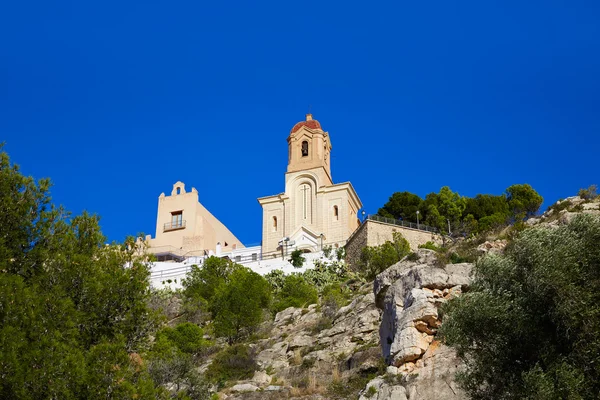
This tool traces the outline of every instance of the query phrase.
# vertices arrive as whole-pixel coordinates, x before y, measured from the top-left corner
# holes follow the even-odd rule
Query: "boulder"
[[[272,378],[266,372],[262,371],[256,371],[251,381],[257,385],[258,386],[263,386],[270,383]]]
[[[234,392],[254,392],[260,389],[256,386],[249,383],[244,383],[242,384],[238,384],[233,386],[230,390]]]
[[[368,383],[365,389],[361,393],[359,400],[408,400],[405,387],[398,385],[391,385],[381,378],[375,378]]]
[[[312,337],[307,335],[297,335],[299,336],[294,336],[290,342],[288,348],[289,350],[293,350],[297,348],[313,346],[316,340]]]

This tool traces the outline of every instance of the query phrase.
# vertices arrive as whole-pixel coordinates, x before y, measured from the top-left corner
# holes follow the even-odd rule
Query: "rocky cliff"
[[[388,365],[385,376],[379,376],[368,383],[360,398],[365,399],[407,399],[412,400],[443,399],[462,399],[466,398],[454,381],[454,377],[461,364],[454,351],[436,340],[437,331],[441,324],[441,320],[438,310],[443,303],[467,289],[470,281],[471,264],[448,264],[443,268],[435,267],[436,256],[432,251],[422,249],[418,251],[419,261],[401,261],[378,275],[374,283],[374,291],[377,307],[382,310],[382,318],[379,331],[382,353]]]
[[[231,399],[270,399],[293,398],[328,399],[338,398],[385,399],[461,399],[466,398],[454,382],[454,375],[460,367],[460,363],[453,351],[436,340],[436,334],[441,322],[438,310],[441,304],[468,288],[471,264],[450,264],[442,268],[436,266],[436,257],[433,251],[420,249],[417,261],[401,261],[380,274],[374,282],[361,286],[352,302],[336,311],[333,316],[323,307],[312,305],[307,308],[289,308],[277,314],[270,330],[269,339],[260,340],[254,345],[260,370],[252,379],[240,382],[222,392],[220,397]]]

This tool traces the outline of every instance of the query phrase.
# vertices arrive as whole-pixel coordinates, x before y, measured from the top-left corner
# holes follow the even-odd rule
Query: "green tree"
[[[204,299],[207,303],[211,304],[217,289],[228,282],[233,272],[242,267],[227,259],[211,256],[205,260],[201,266],[193,265],[187,276],[183,281],[184,293],[185,297],[197,301]]]
[[[359,263],[359,270],[368,279],[374,279],[376,275],[388,268],[399,261],[404,257],[409,254],[410,250],[409,243],[402,236],[399,232],[393,232],[393,242],[387,241],[383,244],[379,246],[368,246],[362,249],[362,251]]]
[[[522,220],[530,217],[536,214],[543,202],[543,197],[538,194],[529,184],[515,184],[506,189],[506,194],[510,212],[511,212],[515,220]]]
[[[252,333],[262,321],[263,310],[269,307],[271,299],[271,291],[269,283],[263,277],[247,268],[241,267],[232,272],[228,282],[219,286],[216,290],[211,308],[214,320],[214,330],[216,335],[227,338],[230,344]]]
[[[126,243],[107,246],[98,226],[98,217],[85,214],[73,218],[63,209],[52,204],[49,193],[50,183],[48,179],[38,180],[23,176],[5,152],[0,152],[0,377],[0,398],[20,399],[55,398],[67,399],[94,398],[108,389],[122,397],[154,398],[159,395],[142,368],[138,370],[131,365],[128,355],[145,347],[149,333],[155,328],[155,317],[147,307],[149,270],[144,256],[138,256],[132,237]],[[102,359],[123,370],[117,380],[118,386],[99,387],[113,378],[103,375]],[[105,349],[109,349],[114,358],[107,357]]]
[[[460,220],[466,205],[465,199],[455,192],[452,192],[448,186],[445,186],[440,189],[438,196],[438,209],[441,216],[445,219],[450,221],[453,226],[457,225]]]
[[[403,219],[401,220],[416,222],[416,212],[419,208],[423,200],[417,195],[406,191],[404,192],[397,192],[392,195],[384,206],[378,210],[378,215],[385,217],[397,219]]]
[[[466,369],[458,380],[473,399],[596,399],[600,389],[600,325],[596,322],[600,320],[600,217],[580,214],[571,224],[554,229],[546,228],[526,229],[507,249],[504,256],[487,256],[476,265],[474,282],[468,292],[448,303],[444,310],[444,322],[440,331],[447,343],[455,348],[466,363]]]
[[[173,328],[169,327],[165,327],[158,331],[156,335],[157,340],[161,340],[163,337],[177,347],[177,349],[185,353],[196,354],[210,345],[208,341],[203,338],[204,334],[203,330],[198,325],[188,322],[179,324]]]
[[[298,249],[292,251],[290,261],[292,265],[296,268],[301,268],[303,265],[305,261],[302,250]]]
[[[302,275],[296,274],[286,275],[285,277],[282,289],[276,296],[273,306],[274,311],[277,312],[281,311],[289,307],[303,307],[308,305],[317,303],[318,299],[318,294],[316,289],[306,281]]]

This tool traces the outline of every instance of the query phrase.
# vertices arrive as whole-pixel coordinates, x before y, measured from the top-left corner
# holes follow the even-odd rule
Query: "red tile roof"
[[[322,130],[320,123],[316,120],[309,120],[307,121],[302,121],[295,124],[290,133],[293,133],[305,126],[310,129],[315,129]]]

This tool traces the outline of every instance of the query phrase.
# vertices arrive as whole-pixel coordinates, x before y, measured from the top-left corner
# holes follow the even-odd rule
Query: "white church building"
[[[306,119],[294,125],[287,138],[288,148],[288,165],[285,174],[285,187],[282,193],[257,199],[263,210],[262,246],[245,247],[234,234],[200,203],[197,189],[187,191],[183,182],[176,182],[168,196],[163,193],[159,196],[155,238],[148,235],[145,239],[149,252],[155,255],[158,261],[153,264],[151,278],[154,287],[179,286],[192,265],[201,263],[208,256],[226,257],[265,275],[274,269],[281,269],[285,272],[301,272],[292,267],[287,259],[293,249],[302,249],[306,254],[305,268],[311,268],[313,259],[321,259],[323,246],[341,247],[360,225],[358,214],[363,205],[350,182],[334,184],[331,175],[331,156],[332,146],[329,133],[323,130],[319,122],[307,114]]]

